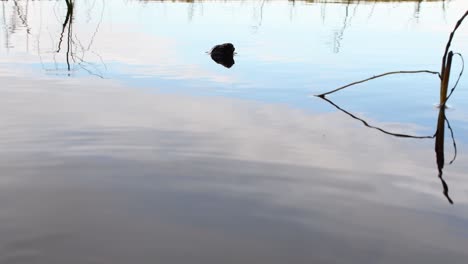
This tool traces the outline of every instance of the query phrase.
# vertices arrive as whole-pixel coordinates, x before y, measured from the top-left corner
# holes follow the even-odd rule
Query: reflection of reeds
[[[103,77],[98,68],[92,63],[85,61],[85,53],[90,50],[92,44],[97,33],[101,22],[99,22],[93,35],[87,47],[78,39],[76,34],[73,33],[75,6],[75,0],[65,0],[67,10],[62,27],[57,48],[56,53],[60,53],[62,48],[62,44],[65,37],[66,45],[66,49],[65,56],[67,67],[67,73],[70,77],[72,69],[72,65],[76,65],[90,74],[98,77],[103,78]],[[101,14],[101,21],[103,16],[104,8],[104,0],[103,3],[103,8]],[[95,53],[99,58],[105,67],[100,56],[96,53]],[[78,54],[79,51],[82,54]]]
[[[457,148],[454,137],[454,134],[449,122],[445,115],[446,103],[456,88],[464,70],[464,65],[463,58],[461,54],[450,51],[451,44],[457,30],[464,20],[468,15],[468,11],[466,11],[464,15],[459,19],[449,37],[442,60],[441,71],[439,72],[425,70],[413,71],[397,71],[384,73],[362,80],[351,83],[322,94],[316,95],[331,104],[339,110],[345,113],[353,118],[361,121],[366,126],[370,128],[376,129],[384,133],[392,136],[410,138],[435,138],[435,144],[436,160],[438,171],[438,176],[441,181],[443,188],[443,194],[452,205],[453,202],[449,195],[448,185],[443,178],[443,170],[445,163],[444,145],[445,141],[445,129],[446,123],[449,128],[453,143],[455,155],[450,164],[455,160],[457,153]],[[328,95],[355,85],[366,82],[389,75],[397,74],[424,73],[437,74],[440,79],[440,96],[439,113],[436,132],[433,137],[425,136],[414,136],[389,132],[378,127],[372,126],[362,119],[357,117],[341,108],[325,97]],[[450,80],[451,68],[454,54],[459,55],[462,60],[462,69],[455,84],[448,94],[448,89]]]
[[[61,49],[61,45],[63,40],[65,29],[68,28],[67,31],[68,32],[67,37],[67,45],[66,58],[67,68],[69,72],[71,70],[70,63],[70,51],[72,40],[72,26],[73,22],[74,6],[74,1],[72,0],[65,0],[67,7],[67,12],[64,23],[63,24],[58,46],[57,53],[59,53]]]
[[[443,106],[439,110],[439,114],[437,124],[436,132],[431,136],[427,135],[427,136],[412,135],[392,132],[371,124],[367,121],[357,116],[342,108],[329,99],[325,97],[320,97],[338,110],[344,113],[350,117],[361,122],[365,126],[371,129],[374,129],[378,131],[387,135],[400,138],[415,139],[435,139],[436,162],[438,170],[438,178],[440,179],[442,186],[444,195],[451,204],[453,204],[453,201],[449,195],[449,188],[446,182],[443,177],[443,171],[445,163],[445,151],[444,147],[445,139],[445,124],[447,124],[452,139],[454,150],[454,155],[453,159],[448,163],[451,164],[455,161],[457,154],[457,147],[453,130],[448,119],[446,118],[445,111],[446,110]]]
[[[435,137],[437,135],[427,136],[421,136],[413,135],[398,133],[391,132],[379,127],[370,124],[365,120],[356,116],[348,111],[347,111],[336,104],[332,101],[326,98],[327,97],[322,97],[323,101],[324,100],[333,106],[340,111],[344,113],[354,119],[359,121],[365,126],[369,128],[377,130],[385,134],[392,136],[403,138],[427,139],[430,139]]]
[[[440,107],[437,125],[437,130],[436,134],[435,143],[436,161],[438,170],[438,176],[441,181],[443,188],[443,192],[445,196],[452,205],[453,202],[449,195],[449,189],[447,184],[443,178],[443,170],[445,163],[445,153],[444,149],[445,137],[445,123],[447,122],[451,132],[453,139],[453,132],[445,115],[445,107]],[[456,145],[454,142],[455,150],[456,154]]]
[[[2,10],[3,22],[5,29],[4,28],[5,36],[5,47],[6,47],[8,51],[8,49],[10,45],[9,40],[9,33],[7,27],[6,17],[5,8],[5,1],[2,1]]]
[[[2,15],[3,19],[2,23],[4,28],[5,40],[5,46],[7,50],[11,47],[10,39],[10,35],[16,32],[20,28],[24,28],[26,32],[26,49],[30,48],[29,47],[29,36],[31,33],[31,29],[28,22],[28,14],[29,0],[25,1],[25,8],[23,8],[18,0],[13,0],[13,11],[10,19],[10,23],[8,25],[6,18],[5,5],[6,1],[2,1]]]

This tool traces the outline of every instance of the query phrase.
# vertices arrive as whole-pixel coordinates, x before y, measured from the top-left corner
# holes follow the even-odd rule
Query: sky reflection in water
[[[71,49],[78,63],[74,63],[72,74],[76,76],[87,75],[91,72],[104,77],[126,81],[131,84],[172,91],[182,91],[197,94],[217,94],[266,101],[283,102],[303,107],[311,104],[303,98],[310,94],[330,89],[357,77],[365,77],[384,71],[406,69],[438,69],[442,52],[450,30],[463,9],[461,1],[452,1],[446,4],[444,12],[442,2],[425,2],[420,8],[416,2],[393,3],[332,4],[277,1],[244,1],[179,3],[167,2],[114,1],[110,4],[104,1],[76,3]],[[1,61],[29,63],[51,74],[67,75],[66,53],[56,53],[66,12],[65,2],[29,2],[28,19],[15,18],[17,30],[8,36],[9,49],[2,48],[2,53],[10,53]],[[370,89],[366,96],[385,98],[389,105],[395,104],[399,98],[393,95],[414,86],[414,96],[425,102],[434,102],[436,94],[427,91],[436,90],[437,84],[431,80],[409,79],[405,77],[403,82],[394,78],[377,84],[381,89]],[[230,71],[212,63],[206,53],[212,46],[226,42],[233,42],[238,52],[237,63]],[[457,36],[454,49],[463,52],[467,34],[463,32]],[[11,1],[3,4],[13,17],[18,16],[14,6]],[[23,20],[28,22],[30,35],[20,28]],[[403,103],[410,105],[414,98],[410,98]],[[54,10],[54,15],[49,15],[48,10]],[[366,105],[375,105],[369,100]],[[21,13],[27,13],[24,6]],[[11,29],[11,23],[6,22]]]
[[[143,262],[159,260],[174,263],[196,260],[212,263],[216,261],[282,263],[287,260],[302,263],[318,260],[331,263],[343,263],[379,260],[385,263],[409,260],[433,264],[447,258],[458,264],[465,259],[467,204],[466,158],[462,156],[448,171],[455,208],[443,200],[434,159],[433,141],[399,139],[362,127],[341,113],[313,114],[279,105],[259,104],[229,99],[143,93],[100,81],[73,85],[55,81],[36,81],[36,88],[27,88],[30,82],[16,79],[4,79],[9,88],[2,86],[3,103],[0,110],[8,117],[1,123],[1,197],[3,207],[0,226],[3,262],[30,259],[38,263],[71,259],[77,263],[101,261],[124,263],[137,259]],[[394,124],[393,129],[414,133],[417,128]]]
[[[405,2],[376,3],[369,1],[346,3],[258,1],[197,2],[77,1],[71,25],[66,23],[66,1],[2,1],[2,27],[0,55],[1,102],[0,149],[0,263],[189,263],[466,263],[468,238],[468,191],[466,147],[467,137],[466,79],[462,79],[447,114],[456,137],[459,153],[456,162],[443,170],[455,205],[451,207],[443,195],[438,173],[433,139],[397,138],[367,127],[326,102],[309,96],[383,72],[394,70],[438,70],[445,42],[456,20],[467,6],[463,1]],[[334,103],[373,126],[396,133],[433,136],[437,126],[438,77],[410,75],[373,81],[330,96]],[[232,42],[236,47],[235,64],[229,69],[213,62],[207,52],[217,43]],[[467,27],[456,35],[453,49],[466,54]],[[452,154],[450,133],[446,130],[445,153],[447,164]],[[57,52],[64,23],[64,37]]]

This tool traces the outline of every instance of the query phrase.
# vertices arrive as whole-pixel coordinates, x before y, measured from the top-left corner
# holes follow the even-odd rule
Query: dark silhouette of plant
[[[348,84],[324,93],[316,95],[329,103],[339,110],[345,113],[351,117],[360,121],[366,126],[391,136],[420,139],[435,138],[435,144],[436,160],[438,171],[438,176],[441,181],[443,188],[443,192],[448,201],[453,205],[453,200],[450,198],[448,186],[443,177],[443,171],[445,164],[445,153],[444,149],[445,137],[445,127],[447,126],[450,132],[454,149],[454,158],[448,163],[451,164],[455,161],[457,154],[457,147],[453,130],[445,114],[446,104],[449,99],[455,90],[464,72],[464,60],[462,54],[450,51],[451,44],[456,32],[468,15],[468,9],[461,18],[457,22],[447,41],[444,53],[442,57],[441,70],[440,72],[426,70],[406,71],[396,71],[383,73],[366,79],[354,82]],[[440,82],[440,96],[439,113],[435,135],[431,136],[416,136],[394,133],[385,130],[381,128],[370,125],[364,120],[352,114],[341,108],[330,100],[326,98],[326,96],[350,87],[359,84],[390,75],[401,74],[418,74],[421,73],[426,73],[436,75],[438,75]],[[448,91],[448,87],[450,78],[452,61],[455,55],[459,56],[462,61],[462,68],[459,74],[458,78],[449,94]]]

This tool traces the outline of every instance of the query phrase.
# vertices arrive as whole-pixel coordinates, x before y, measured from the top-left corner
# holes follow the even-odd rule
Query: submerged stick
[[[351,83],[328,92],[317,95],[315,96],[323,98],[327,95],[342,90],[351,86],[369,81],[375,79],[389,75],[398,74],[409,74],[424,73],[435,74],[439,76],[440,79],[441,74],[438,72],[426,70],[419,70],[417,71],[397,71],[389,72],[381,74],[362,80]]]

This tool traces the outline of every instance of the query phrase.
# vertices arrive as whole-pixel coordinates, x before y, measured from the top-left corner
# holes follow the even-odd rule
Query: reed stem
[[[447,61],[442,74],[441,84],[440,93],[440,108],[445,107],[445,104],[447,100],[448,88],[450,78],[451,68],[453,56],[453,52],[451,50],[448,54],[448,56]]]

